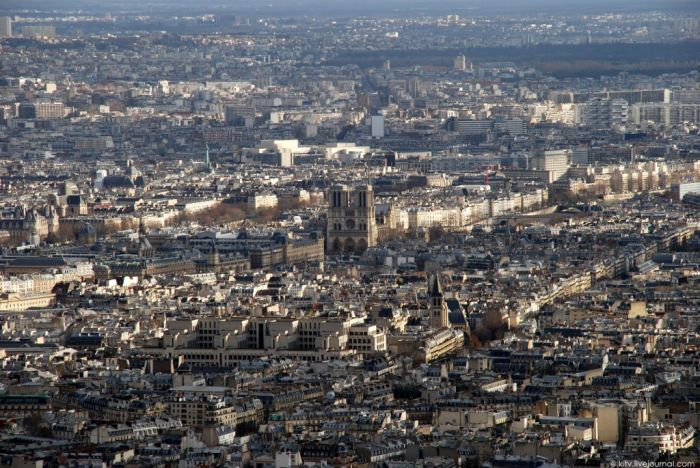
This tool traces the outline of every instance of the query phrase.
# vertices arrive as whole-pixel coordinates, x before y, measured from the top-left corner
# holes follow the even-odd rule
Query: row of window
[[[355,222],[352,220],[347,220],[346,223],[346,229],[349,230],[354,230],[355,228]],[[339,231],[343,230],[343,228],[342,223],[333,223],[333,230],[335,231]],[[357,224],[357,228],[362,231],[367,230],[367,223],[362,222]]]
[[[188,360],[208,360],[213,361],[218,360],[218,356],[214,354],[203,354],[199,355],[193,354],[182,354]],[[227,356],[223,356],[224,361],[233,361],[254,360],[259,358],[261,356],[251,355],[231,355]],[[306,361],[322,361],[328,359],[326,356],[320,355],[298,356],[290,355],[289,359],[296,359]],[[368,345],[366,351],[372,351]],[[307,347],[308,350],[312,350],[316,348]],[[299,347],[305,348],[305,346],[301,346]]]
[[[348,343],[353,344],[365,344],[370,343],[370,340],[368,339],[356,338],[350,338],[348,341]]]
[[[359,351],[364,351],[369,352],[373,351],[371,348],[371,346],[354,346],[353,349],[355,349]]]

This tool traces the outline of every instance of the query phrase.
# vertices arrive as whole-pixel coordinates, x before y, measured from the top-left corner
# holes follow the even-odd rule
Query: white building
[[[539,154],[532,158],[533,169],[541,171],[548,171],[550,174],[549,181],[555,181],[564,175],[567,171],[570,165],[571,157],[571,150],[565,149],[563,150],[549,150]]]
[[[12,37],[12,20],[9,16],[0,17],[0,37]]]
[[[385,117],[380,115],[376,116],[371,116],[371,134],[372,138],[383,138],[385,134]]]
[[[299,141],[295,139],[293,140],[262,140],[257,148],[247,148],[244,150],[246,157],[255,161],[265,164],[286,167],[294,166],[295,156],[309,154],[312,148],[299,146]]]
[[[247,202],[248,208],[252,210],[269,209],[278,207],[278,198],[276,194],[270,193],[255,193],[257,194],[250,195]]]
[[[622,99],[603,99],[597,98],[591,100],[586,103],[584,114],[584,121],[587,126],[596,129],[609,129],[626,125],[628,120],[628,102]]]
[[[649,423],[630,430],[627,436],[625,448],[630,450],[649,449],[655,449],[659,451],[673,454],[679,450],[689,448],[693,446],[694,442],[695,429],[691,426],[687,424],[681,426],[669,425],[658,423]]]

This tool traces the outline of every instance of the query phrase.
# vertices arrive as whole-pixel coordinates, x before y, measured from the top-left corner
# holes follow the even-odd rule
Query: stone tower
[[[207,266],[212,272],[217,273],[221,273],[221,265],[220,254],[218,249],[214,240],[212,242],[207,253]]]
[[[149,257],[153,256],[153,248],[151,244],[146,235],[147,231],[145,224],[144,218],[140,216],[139,220],[138,237],[138,255],[141,257]]]
[[[57,234],[60,228],[60,220],[55,206],[51,204],[46,204],[44,211],[44,216],[47,222],[47,228],[49,233]]]
[[[338,185],[331,188],[329,195],[329,204],[327,224],[327,250],[329,254],[350,253],[360,254],[370,247],[376,245],[377,239],[377,229],[375,216],[374,195],[371,185],[362,185],[351,189],[343,185]]]
[[[28,245],[37,247],[40,243],[40,238],[36,224],[32,224],[29,228],[28,241]]]
[[[428,296],[429,306],[430,324],[431,328],[449,328],[448,310],[443,294],[438,275],[436,274],[431,274],[428,280]]]

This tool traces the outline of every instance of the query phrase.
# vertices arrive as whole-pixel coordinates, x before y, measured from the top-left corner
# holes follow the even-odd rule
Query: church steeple
[[[149,257],[153,255],[153,248],[151,244],[146,235],[146,230],[144,218],[140,216],[139,220],[138,237],[138,255],[141,257]]]
[[[218,273],[221,271],[221,262],[219,252],[217,247],[215,241],[212,241],[212,243],[207,254],[207,264],[213,272]]]
[[[428,280],[428,298],[429,304],[430,324],[431,328],[445,328],[449,327],[448,312],[438,275],[436,274],[431,274]]]

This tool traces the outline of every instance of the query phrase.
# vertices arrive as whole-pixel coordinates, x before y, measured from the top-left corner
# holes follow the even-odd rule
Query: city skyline
[[[33,0],[7,0],[0,7],[0,14],[16,11],[47,11],[60,12],[66,9],[81,10],[87,13],[104,13],[110,10],[136,12],[145,10],[151,14],[171,14],[178,11],[189,11],[203,13],[208,9],[215,11],[240,9],[244,13],[270,14],[274,16],[312,16],[319,13],[323,16],[408,15],[467,14],[478,15],[501,15],[505,16],[529,13],[540,15],[553,14],[636,13],[654,11],[697,12],[700,7],[693,0],[618,0],[614,1],[594,0],[583,3],[577,0],[450,0],[437,2],[412,0],[383,0],[379,2],[359,1],[350,5],[339,0],[270,0],[263,2],[255,2],[247,0],[205,0],[195,4],[177,1],[91,0],[54,0],[48,9],[46,3]]]

